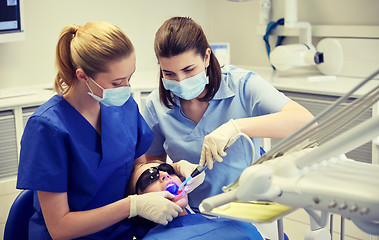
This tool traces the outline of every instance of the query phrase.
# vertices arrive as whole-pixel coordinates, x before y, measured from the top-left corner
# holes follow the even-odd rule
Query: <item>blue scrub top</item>
[[[158,89],[154,90],[147,99],[144,116],[154,135],[153,142],[146,154],[152,156],[167,153],[170,158],[175,162],[184,159],[195,164],[199,164],[204,137],[231,119],[237,119],[264,115],[279,112],[282,107],[291,100],[276,89],[256,73],[231,66],[226,66],[222,68],[222,79],[220,87],[214,98],[210,101],[207,109],[198,124],[187,118],[183,112],[178,98],[174,98],[178,106],[170,109],[161,104],[160,102]],[[196,211],[202,200],[208,197],[218,194],[222,192],[222,187],[227,185],[234,181],[250,163],[252,153],[251,148],[247,140],[241,137],[226,151],[227,155],[222,163],[216,162],[212,170],[206,170],[206,177],[204,183],[189,194],[189,205]],[[254,160],[260,156],[260,138],[252,138],[255,148],[255,153]]]
[[[28,121],[21,142],[21,150],[17,184],[18,189],[28,189],[51,192],[67,192],[70,211],[83,211],[101,207],[124,198],[133,165],[135,159],[143,155],[150,145],[153,137],[151,131],[141,115],[135,101],[131,97],[122,107],[107,107],[101,104],[101,136],[87,120],[61,96],[56,95],[37,109]],[[31,220],[29,228],[29,239],[51,239],[45,225],[37,194],[34,193],[34,207],[36,211]],[[119,239],[121,235],[123,239],[132,239],[132,232],[129,220],[124,220],[104,230],[86,237],[93,239]]]
[[[219,218],[209,219],[199,214],[189,214],[187,215],[181,216],[174,219],[166,225],[159,225],[149,231],[143,239],[146,240],[154,240],[171,239],[184,240],[189,239],[193,240],[200,239],[198,240],[209,239],[218,239],[239,240],[243,239],[248,240],[264,240],[256,228],[251,223],[238,221],[224,218]]]

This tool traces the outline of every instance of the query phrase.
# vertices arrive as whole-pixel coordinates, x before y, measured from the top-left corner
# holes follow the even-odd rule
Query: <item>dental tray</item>
[[[292,207],[280,204],[273,202],[260,201],[242,202],[236,202],[231,202],[212,209],[212,212],[201,212],[204,214],[215,216],[228,218],[247,222],[258,223],[271,222],[281,218],[290,213],[296,210],[297,208]]]

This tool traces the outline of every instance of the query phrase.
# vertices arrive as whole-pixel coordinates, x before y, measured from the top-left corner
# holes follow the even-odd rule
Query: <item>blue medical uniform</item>
[[[21,142],[21,150],[17,184],[18,189],[28,189],[51,192],[67,192],[70,211],[83,211],[101,207],[119,200],[125,197],[125,193],[135,159],[141,156],[149,147],[153,137],[151,131],[141,115],[135,101],[131,97],[122,107],[107,107],[101,104],[101,136],[84,117],[61,96],[56,95],[37,109],[28,121]],[[124,220],[104,230],[86,237],[86,239],[132,239],[132,231],[129,220]],[[34,203],[35,213],[30,221],[29,232],[29,239],[51,239],[46,227],[36,191],[34,197]]]
[[[276,89],[256,73],[231,66],[226,66],[222,68],[222,78],[220,87],[213,99],[209,102],[209,106],[199,122],[197,124],[185,116],[182,109],[178,98],[174,99],[178,106],[170,109],[160,103],[158,90],[154,90],[147,99],[144,116],[154,135],[153,142],[146,154],[152,156],[167,153],[170,158],[175,162],[184,159],[195,164],[199,163],[204,137],[231,119],[235,119],[259,116],[274,113],[280,111],[284,105],[291,100]],[[196,211],[202,200],[206,198],[222,192],[221,188],[233,182],[250,163],[252,153],[251,148],[247,140],[241,137],[227,150],[227,155],[221,163],[215,162],[213,170],[206,170],[206,177],[204,183],[202,184],[189,194],[189,205]],[[252,138],[255,148],[255,160],[260,156],[260,138]]]
[[[209,219],[199,214],[189,214],[187,215],[181,216],[174,219],[165,226],[163,225],[159,225],[149,231],[143,240],[151,240],[174,239],[182,240],[189,239],[193,240],[200,239],[198,240],[209,239],[248,240],[264,240],[255,227],[250,223],[244,222],[223,218]]]

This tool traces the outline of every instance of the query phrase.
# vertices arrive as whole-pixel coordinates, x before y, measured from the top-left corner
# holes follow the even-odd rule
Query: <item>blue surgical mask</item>
[[[163,85],[166,90],[170,90],[172,93],[181,98],[186,100],[190,100],[195,98],[199,96],[205,88],[205,85],[209,83],[208,77],[206,75],[205,71],[203,71],[198,74],[192,77],[185,79],[181,81],[169,80],[162,78]]]
[[[86,83],[90,91],[90,92],[87,93],[94,98],[97,101],[105,105],[106,106],[121,106],[130,98],[131,92],[131,88],[126,86],[114,88],[106,89],[103,88],[90,77],[89,77],[97,86],[103,90],[103,96],[102,98],[94,94],[86,81]]]

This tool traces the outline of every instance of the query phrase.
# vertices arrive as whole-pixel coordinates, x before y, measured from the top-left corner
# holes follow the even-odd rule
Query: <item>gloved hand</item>
[[[153,192],[147,193],[140,195],[130,195],[130,214],[129,218],[133,217],[137,215],[160,224],[167,225],[169,221],[178,216],[178,213],[181,213],[183,210],[178,205],[168,199],[176,197],[167,191],[162,191],[160,192]]]
[[[205,136],[201,154],[201,158],[199,164],[200,166],[204,166],[206,164],[209,169],[213,169],[213,159],[219,162],[223,161],[222,157],[226,156],[226,152],[224,150],[229,140],[234,137],[241,133],[240,129],[236,123],[231,119],[226,123],[222,125],[206,136]]]
[[[180,160],[180,161],[175,164],[177,164],[176,167],[178,171],[179,172],[177,173],[186,178],[188,178],[198,165],[194,164],[191,163],[185,160]],[[183,190],[187,193],[189,193],[191,192],[197,187],[204,182],[205,176],[205,172],[203,172],[197,176],[189,181],[187,183]]]

